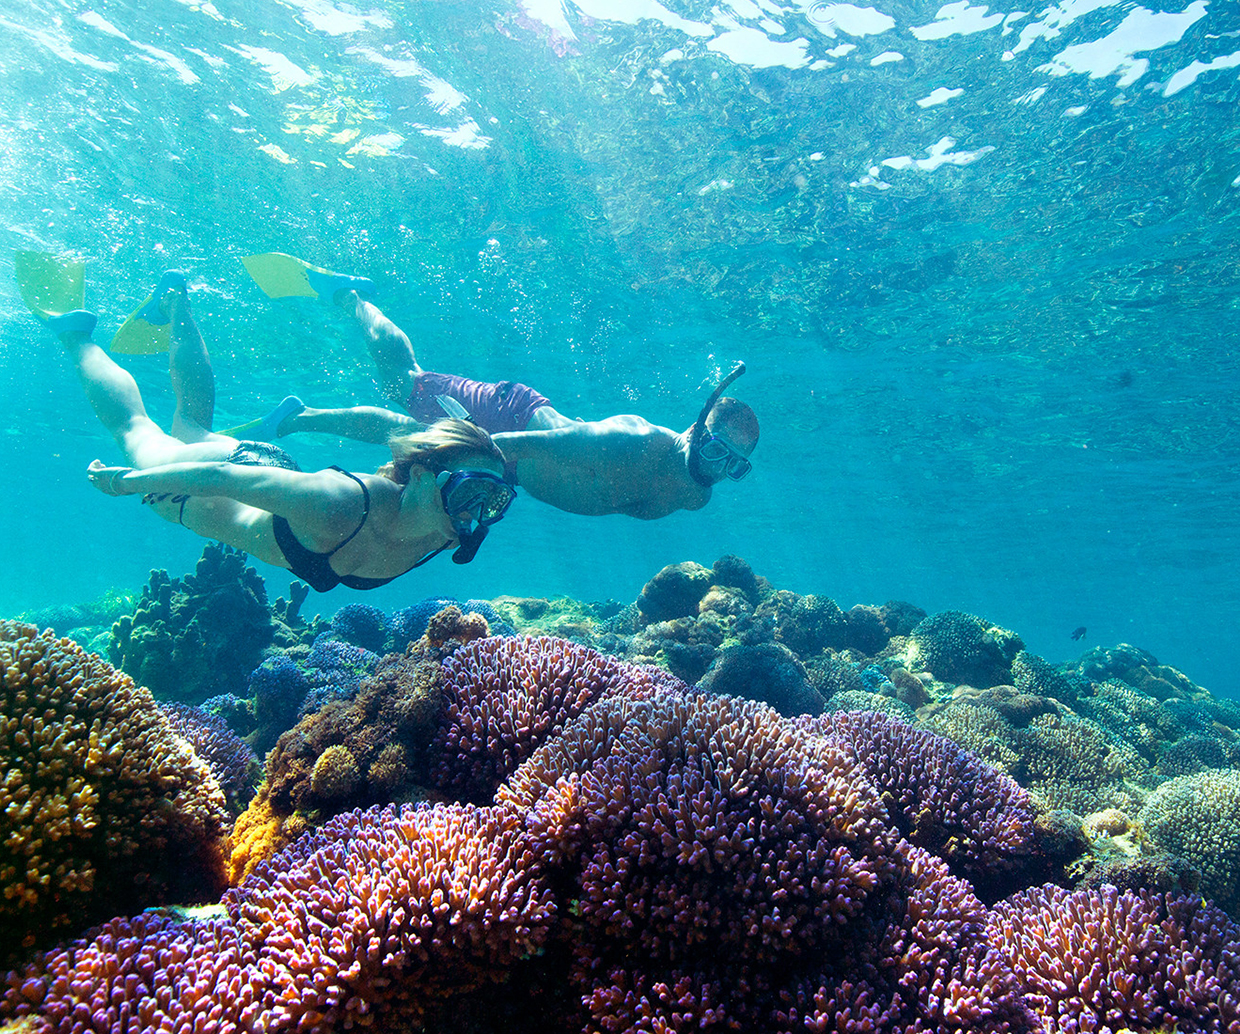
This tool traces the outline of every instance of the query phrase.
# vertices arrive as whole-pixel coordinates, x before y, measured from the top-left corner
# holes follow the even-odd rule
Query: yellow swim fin
[[[160,303],[170,290],[185,291],[187,284],[185,275],[178,271],[168,271],[162,277],[156,289],[126,320],[114,336],[110,346],[110,352],[126,354],[154,354],[168,351],[171,337],[171,325],[169,317],[161,311]]]
[[[15,257],[16,277],[21,297],[29,309],[41,320],[84,308],[84,261],[77,258],[64,258],[42,252],[30,251],[17,251]]]
[[[298,297],[317,297],[330,303],[337,292],[343,290],[354,290],[366,297],[375,295],[375,285],[370,279],[341,274],[312,265],[287,254],[275,252],[246,256],[241,259],[248,273],[259,287],[271,298]]]

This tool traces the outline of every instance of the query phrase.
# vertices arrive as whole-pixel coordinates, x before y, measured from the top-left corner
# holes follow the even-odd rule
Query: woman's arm
[[[242,465],[223,462],[184,462],[149,468],[107,467],[95,459],[88,468],[88,477],[99,490],[109,495],[160,494],[224,497],[283,517],[298,524],[311,537],[334,538],[355,526],[361,509],[361,494],[355,482],[336,471],[328,470],[310,473],[271,467]]]

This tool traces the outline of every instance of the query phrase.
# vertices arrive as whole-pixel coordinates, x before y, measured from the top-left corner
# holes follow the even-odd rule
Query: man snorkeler
[[[385,397],[406,409],[409,417],[383,408],[313,409],[291,396],[259,424],[272,437],[303,431],[323,432],[377,444],[443,417],[445,408],[457,416],[465,414],[490,434],[507,459],[506,476],[536,499],[568,512],[592,516],[619,513],[648,521],[682,510],[698,510],[710,500],[713,486],[725,480],[740,481],[751,471],[750,456],[759,438],[759,423],[750,406],[721,392],[745,371],[741,363],[712,391],[693,426],[680,433],[630,414],[593,421],[574,420],[556,411],[545,397],[526,385],[512,382],[484,383],[421,369],[409,337],[356,289],[335,291],[333,299],[355,317],[365,335],[368,349],[377,367]]]

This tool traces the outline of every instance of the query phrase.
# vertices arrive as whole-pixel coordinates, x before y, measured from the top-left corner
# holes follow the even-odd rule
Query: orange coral
[[[307,823],[299,816],[278,815],[271,805],[268,783],[263,783],[251,803],[236,821],[231,835],[232,849],[227,868],[228,883],[235,887],[262,861],[270,857],[287,845],[307,828]]]
[[[172,730],[149,691],[75,643],[28,625],[0,620],[0,844],[0,926],[9,934],[0,945],[0,962],[14,962],[33,949],[113,915],[134,912],[151,905],[215,896],[224,884],[222,840],[226,801],[207,767]]]

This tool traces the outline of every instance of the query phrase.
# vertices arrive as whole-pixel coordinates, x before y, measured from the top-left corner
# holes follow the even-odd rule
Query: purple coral
[[[243,810],[253,796],[255,780],[258,773],[258,759],[252,748],[234,732],[220,715],[207,712],[203,707],[169,703],[158,705],[175,732],[190,743],[200,758],[205,761],[218,781],[234,811]]]
[[[961,875],[983,888],[1025,863],[1034,851],[1035,811],[1030,796],[1013,779],[947,739],[916,728],[887,714],[868,712],[840,712],[802,721],[806,728],[838,742],[884,796],[894,824],[913,842],[943,857]]]
[[[632,1031],[719,1029],[772,1031],[853,1030],[1025,1031],[1033,1029],[1002,960],[984,940],[985,910],[965,884],[927,853],[906,846],[886,824],[880,798],[838,743],[800,731],[768,707],[736,699],[666,693],[644,701],[614,695],[596,703],[535,754],[496,795],[525,814],[554,880],[573,880],[578,921],[568,933],[572,980],[588,1013],[585,1030]]]
[[[445,710],[443,723],[431,746],[432,774],[436,786],[465,800],[488,801],[498,787],[530,754],[593,701],[621,689],[631,694],[650,694],[665,689],[684,688],[684,684],[660,668],[632,665],[562,639],[522,636],[511,638],[485,638],[468,643],[444,663],[443,697]]]
[[[245,942],[258,945],[262,972],[277,974],[278,991],[265,1029],[328,1031],[369,1023],[377,1014],[394,1027],[398,1021],[417,1021],[434,1001],[504,979],[511,965],[539,949],[556,909],[518,814],[506,809],[445,805],[435,807],[375,808],[343,814],[258,868],[224,901]]]
[[[1073,891],[1050,885],[1019,892],[995,907],[989,919],[989,937],[1010,961],[1027,999],[1049,1034],[1121,1030],[1234,1031],[1240,1029],[1240,928],[1219,909],[1195,897],[1119,891],[1112,886]]]

